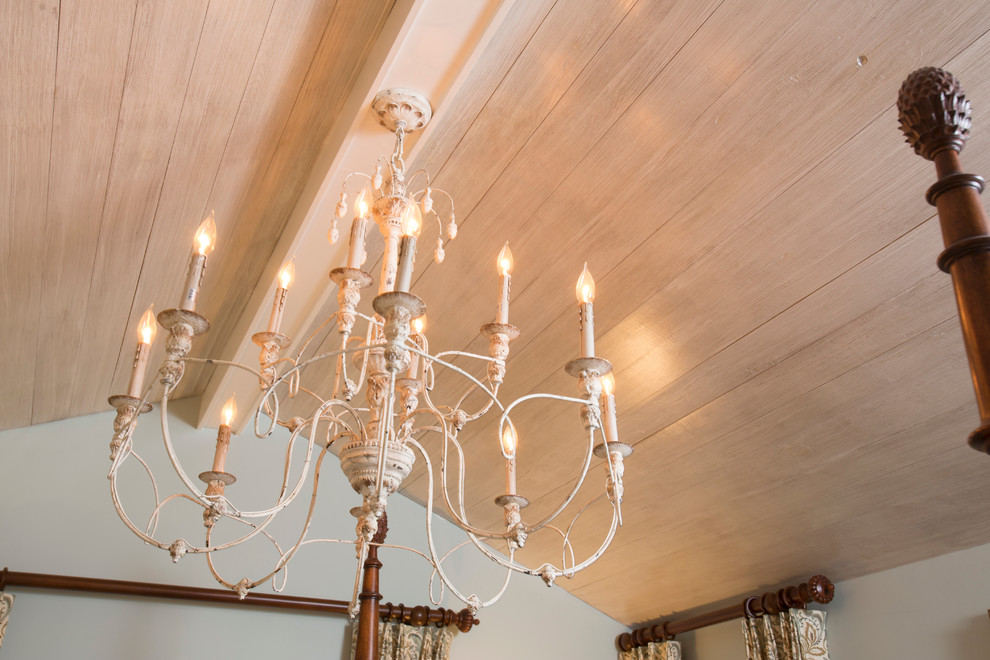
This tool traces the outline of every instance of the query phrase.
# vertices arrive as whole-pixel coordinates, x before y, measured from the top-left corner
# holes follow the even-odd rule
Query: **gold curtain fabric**
[[[680,643],[676,641],[668,641],[660,643],[651,643],[644,647],[639,647],[627,652],[619,652],[618,656],[618,660],[682,660]]]
[[[452,641],[454,634],[450,627],[438,628],[432,625],[416,627],[394,622],[381,622],[379,626],[379,653],[381,660],[448,660]],[[357,640],[357,624],[352,627],[352,658]]]
[[[828,660],[828,653],[825,635],[825,611],[792,609],[777,615],[766,615],[756,618],[742,620],[742,627],[747,649],[748,660]]]
[[[14,599],[14,595],[6,592],[0,592],[0,645],[1,647]]]

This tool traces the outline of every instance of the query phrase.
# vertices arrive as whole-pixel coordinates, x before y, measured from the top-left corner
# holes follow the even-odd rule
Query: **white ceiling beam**
[[[478,57],[516,0],[399,0],[393,9],[312,170],[306,186],[276,246],[261,278],[221,355],[236,362],[257,368],[259,347],[250,339],[254,333],[267,328],[278,270],[290,257],[295,259],[296,276],[282,322],[282,332],[296,339],[311,324],[329,297],[337,293],[328,275],[330,269],[345,262],[349,221],[340,222],[340,240],[331,246],[326,238],[344,176],[353,171],[370,171],[379,155],[391,153],[394,137],[380,126],[369,105],[379,90],[391,87],[407,87],[425,93],[433,105],[434,127],[443,111],[442,100],[456,94]],[[202,394],[196,424],[198,428],[218,426],[221,408],[231,393],[236,391],[240,410],[244,411],[235,422],[235,432],[240,433],[254,417],[246,412],[256,409],[261,397],[256,377],[241,369],[217,369]],[[408,159],[413,159],[420,132],[407,139]],[[299,350],[295,343],[288,351]]]

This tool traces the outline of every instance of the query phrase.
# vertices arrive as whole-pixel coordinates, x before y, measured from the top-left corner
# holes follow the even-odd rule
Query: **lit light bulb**
[[[354,205],[356,218],[368,218],[370,215],[371,204],[373,200],[373,196],[369,188],[363,188],[357,197]]]
[[[224,425],[230,426],[236,414],[237,410],[235,395],[232,395],[225,403],[222,409],[221,413]]]
[[[514,458],[517,444],[517,438],[515,430],[511,423],[506,423],[503,429],[501,439],[501,443],[503,454],[510,458]]]
[[[586,262],[584,268],[577,282],[576,291],[577,298],[580,303],[588,304],[593,302],[595,297],[595,283],[589,271]]]
[[[215,247],[217,235],[214,212],[212,210],[210,215],[203,221],[197,230],[194,240],[196,252],[203,256],[207,256],[212,252]]]
[[[513,256],[507,241],[497,256],[497,265],[498,271],[501,276],[505,276],[511,273],[513,266]]]
[[[290,260],[285,263],[280,271],[278,276],[280,287],[287,290],[294,280],[295,274],[294,260]]]
[[[412,325],[413,331],[418,334],[422,334],[426,327],[426,319],[425,315],[417,318],[413,320]]]
[[[157,332],[157,326],[153,310],[153,304],[146,311],[139,322],[138,331],[140,344],[141,343],[150,345],[154,340]]]
[[[405,207],[402,214],[402,233],[406,236],[413,236],[418,237],[422,226],[422,216],[419,206],[411,195],[407,200]]]
[[[611,396],[613,393],[615,385],[614,377],[612,373],[609,373],[601,378],[601,382],[604,393],[607,396]]]

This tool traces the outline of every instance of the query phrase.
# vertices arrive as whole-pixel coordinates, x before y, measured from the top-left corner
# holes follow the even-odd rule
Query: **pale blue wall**
[[[165,552],[143,545],[118,519],[112,507],[106,475],[113,415],[105,413],[0,433],[0,564],[12,570],[216,587],[201,556],[188,555],[175,565]],[[1,654],[5,660],[43,658],[287,658],[341,658],[345,647],[346,618],[132,598],[79,595],[40,590],[11,589],[18,596]],[[612,659],[614,638],[624,627],[559,588],[548,589],[538,579],[515,576],[503,600],[478,614],[482,624],[469,634],[456,637],[453,657],[477,659],[515,657]],[[291,565],[285,593],[342,599],[350,597],[356,563],[352,546],[319,546],[303,549]],[[427,564],[408,552],[382,551],[385,601],[426,604]],[[347,535],[355,523],[345,512],[359,502],[333,465],[326,466],[316,516],[321,527]],[[451,570],[457,580],[485,597],[497,588],[500,578],[494,564],[469,547],[451,558]],[[278,461],[281,446],[242,435],[232,440],[228,465],[244,484],[259,473],[258,458]],[[425,509],[400,496],[390,499],[390,542],[420,545]],[[175,444],[199,471],[209,468],[215,436],[174,419]],[[166,473],[155,413],[143,418],[136,439],[144,457]],[[235,580],[261,569],[249,560],[264,555],[266,567],[275,557],[256,548],[230,560],[222,555],[216,559]],[[448,548],[465,538],[453,525],[435,518],[437,542]],[[203,529],[193,506],[181,509],[193,525],[175,528],[175,536],[197,537]],[[141,510],[149,495],[142,487],[131,492],[127,507]],[[280,521],[283,533],[298,534],[292,520]],[[159,484],[164,493],[178,490],[172,482]],[[173,521],[165,520],[162,530],[172,534]],[[461,605],[449,599],[444,605],[459,610]]]

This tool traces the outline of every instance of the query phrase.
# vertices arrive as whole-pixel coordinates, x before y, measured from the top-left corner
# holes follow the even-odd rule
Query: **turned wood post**
[[[981,418],[981,426],[969,435],[969,443],[974,449],[990,453],[990,236],[986,214],[979,196],[984,187],[984,180],[979,176],[962,172],[958,156],[970,134],[971,107],[953,74],[929,66],[911,73],[901,87],[898,102],[900,124],[908,142],[918,154],[935,163],[938,180],[927,192],[927,201],[937,207],[945,248],[938,259],[938,266],[952,277],[962,330]]]
[[[379,656],[379,612],[382,595],[379,591],[379,572],[382,565],[377,556],[378,545],[369,545],[367,556],[363,566],[362,589],[359,595],[360,607],[358,622],[358,633],[354,660],[378,660]],[[373,543],[383,543],[387,532],[387,516],[383,513],[378,522],[378,529],[372,540]]]

